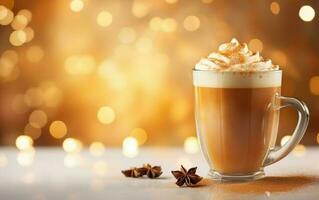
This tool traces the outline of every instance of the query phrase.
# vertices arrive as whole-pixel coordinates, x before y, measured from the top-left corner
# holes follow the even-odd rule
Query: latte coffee
[[[259,53],[250,51],[246,43],[239,43],[236,39],[232,39],[231,42],[220,45],[217,52],[213,52],[206,58],[201,59],[196,65],[193,71],[193,83],[195,90],[195,114],[197,134],[200,142],[201,149],[210,167],[209,175],[215,180],[220,181],[246,181],[259,179],[264,177],[264,167],[276,162],[288,155],[301,140],[306,130],[309,119],[309,112],[305,103],[294,98],[281,96],[281,85],[282,73],[278,65],[274,65],[271,60],[265,60]],[[277,136],[279,120],[279,110],[289,106],[295,108],[298,113],[298,119],[296,127],[290,139],[281,148],[274,148]]]
[[[279,110],[274,108],[274,96],[280,95],[281,77],[281,72],[273,73],[248,73],[238,72],[210,73],[199,71],[194,71],[194,80],[197,110],[196,115],[197,129],[200,134],[200,144],[206,148],[202,148],[212,168],[222,174],[253,173],[259,171],[269,150],[274,147],[278,127],[279,115]]]

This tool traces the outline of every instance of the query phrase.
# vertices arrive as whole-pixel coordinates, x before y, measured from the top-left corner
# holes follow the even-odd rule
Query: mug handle
[[[279,109],[287,107],[293,107],[297,110],[298,114],[298,121],[294,131],[291,138],[281,147],[277,149],[270,150],[264,162],[264,166],[267,166],[276,162],[280,160],[289,154],[300,141],[302,138],[306,130],[309,120],[309,111],[305,103],[295,98],[285,97],[278,94],[275,97],[275,107],[272,109]],[[280,102],[279,106],[277,106],[277,104],[278,100]]]

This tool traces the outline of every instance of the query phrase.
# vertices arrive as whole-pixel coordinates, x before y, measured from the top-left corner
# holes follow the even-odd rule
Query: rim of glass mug
[[[249,72],[243,71],[245,72],[223,71],[203,70],[193,69],[193,85],[196,86],[201,87],[224,88],[255,88],[276,87],[280,87],[282,80],[282,70],[263,71]]]

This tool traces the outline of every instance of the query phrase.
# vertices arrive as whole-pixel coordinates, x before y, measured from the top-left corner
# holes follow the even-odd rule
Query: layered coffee
[[[264,60],[258,53],[254,53],[249,50],[246,44],[242,44],[234,39],[229,43],[221,44],[218,51],[211,54],[206,58],[201,60],[196,66],[193,74],[196,98],[196,122],[197,130],[202,148],[207,160],[213,169],[221,174],[247,174],[259,171],[269,150],[274,146],[278,127],[279,116],[279,112],[276,108],[275,96],[280,95],[281,81],[281,71],[269,60]]]

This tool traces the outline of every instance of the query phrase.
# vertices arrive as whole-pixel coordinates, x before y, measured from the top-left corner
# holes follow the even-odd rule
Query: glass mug
[[[296,145],[300,142],[306,130],[309,119],[309,112],[307,107],[303,102],[293,98],[281,96],[281,86],[282,70],[259,72],[216,72],[209,70],[199,70],[193,69],[193,84],[195,88],[195,107],[196,129],[202,151],[210,167],[209,175],[215,180],[224,181],[242,181],[255,180],[264,177],[264,167],[274,163],[280,160],[293,150]],[[294,107],[298,113],[298,121],[292,136],[287,143],[278,149],[274,149],[277,136],[279,120],[279,110],[288,106]]]

